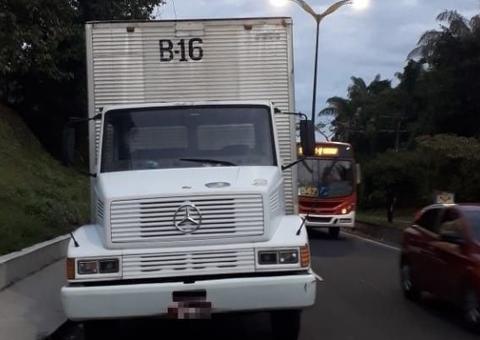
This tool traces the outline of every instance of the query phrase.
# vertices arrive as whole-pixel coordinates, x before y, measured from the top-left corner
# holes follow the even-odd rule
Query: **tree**
[[[0,101],[14,108],[21,113],[23,117],[49,151],[55,155],[60,155],[61,130],[70,116],[85,116],[87,109],[84,25],[87,20],[123,20],[134,19],[145,20],[149,19],[155,7],[164,4],[163,0],[3,0],[0,3],[0,74]]]
[[[477,15],[468,20],[455,11],[445,11],[437,17],[441,25],[439,30],[431,30],[422,35],[416,48],[410,53],[409,58],[418,60],[426,70],[421,77],[425,87],[424,102],[428,104],[424,107],[423,120],[431,125],[431,133],[453,133],[466,136],[480,136],[480,128],[478,124],[480,108],[480,103],[477,98],[480,88],[480,61],[477,57],[480,53],[480,17]]]

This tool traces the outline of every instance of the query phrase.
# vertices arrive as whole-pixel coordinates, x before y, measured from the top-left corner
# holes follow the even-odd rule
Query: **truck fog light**
[[[277,252],[273,251],[272,252],[264,251],[263,252],[259,252],[259,264],[264,265],[268,265],[277,264]]]
[[[95,260],[91,260],[87,261],[78,261],[78,274],[83,274],[81,275],[90,274],[97,274],[98,272],[98,262]]]
[[[119,260],[117,259],[107,259],[105,260],[100,260],[99,263],[99,272],[102,273],[115,273],[119,272]]]
[[[345,208],[344,207],[341,211],[341,214],[345,214],[344,215],[348,213],[348,210]]]
[[[310,265],[310,254],[309,247],[310,246],[306,245],[300,248],[300,261],[301,267],[309,267]]]
[[[299,259],[298,258],[298,251],[296,250],[288,250],[286,251],[280,251],[279,254],[279,263],[282,264],[291,264],[298,263]]]

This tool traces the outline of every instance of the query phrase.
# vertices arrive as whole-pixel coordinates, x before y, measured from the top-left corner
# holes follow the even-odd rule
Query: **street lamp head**
[[[289,1],[290,0],[270,0],[270,2],[273,6],[278,7],[283,7],[287,5]]]
[[[351,2],[354,9],[359,10],[363,10],[369,7],[370,3],[370,0],[352,0]]]

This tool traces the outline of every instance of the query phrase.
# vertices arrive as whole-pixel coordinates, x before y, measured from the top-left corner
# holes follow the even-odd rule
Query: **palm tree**
[[[436,19],[441,23],[446,23],[447,25],[440,24],[440,30],[430,30],[424,33],[419,40],[415,49],[410,52],[407,59],[420,59],[425,62],[430,62],[434,57],[437,54],[439,46],[450,39],[461,39],[476,31],[480,31],[480,18],[478,15],[469,20],[456,11],[455,10],[451,11],[447,10],[439,14]]]

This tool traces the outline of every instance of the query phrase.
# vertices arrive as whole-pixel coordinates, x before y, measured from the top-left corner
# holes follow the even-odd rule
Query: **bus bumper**
[[[340,215],[325,215],[309,214],[306,222],[306,226],[310,228],[327,228],[336,227],[349,228],[353,228],[355,224],[355,212],[353,211],[348,214]],[[306,218],[306,214],[300,214],[301,218]]]

